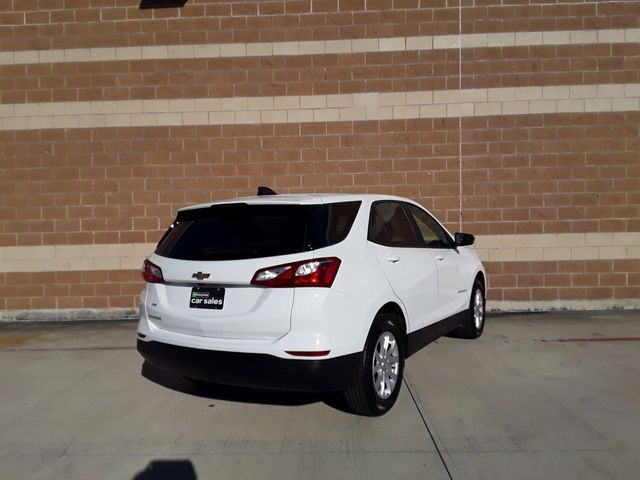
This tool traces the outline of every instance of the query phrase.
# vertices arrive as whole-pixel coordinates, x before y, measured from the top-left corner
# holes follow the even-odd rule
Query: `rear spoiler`
[[[275,191],[268,187],[264,186],[258,186],[257,196],[276,195],[278,194]]]

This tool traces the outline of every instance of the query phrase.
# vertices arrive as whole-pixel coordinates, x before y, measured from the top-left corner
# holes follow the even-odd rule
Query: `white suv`
[[[457,232],[453,237],[428,211],[409,199],[378,195],[274,195],[270,194],[184,208],[144,264],[143,275],[146,285],[141,297],[137,349],[149,363],[192,379],[234,385],[302,391],[343,391],[352,411],[366,415],[381,415],[391,408],[399,393],[405,359],[444,334],[476,339],[483,332],[486,283],[486,273],[471,246],[474,236]]]

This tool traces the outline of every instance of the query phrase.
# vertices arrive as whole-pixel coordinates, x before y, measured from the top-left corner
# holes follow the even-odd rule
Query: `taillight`
[[[142,276],[145,281],[149,283],[164,283],[164,280],[161,268],[154,264],[148,260],[145,260],[143,264]]]
[[[341,259],[334,257],[328,257],[274,266],[258,270],[254,275],[251,281],[251,284],[260,286],[281,288],[302,287],[331,287],[334,281],[341,263]]]

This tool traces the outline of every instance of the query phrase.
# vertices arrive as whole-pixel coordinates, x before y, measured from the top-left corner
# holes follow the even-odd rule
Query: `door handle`
[[[389,255],[386,260],[391,263],[396,263],[400,261],[401,259],[401,257],[397,255]]]
[[[438,255],[434,257],[435,260],[441,262],[439,261],[443,261],[445,257],[441,255]]]

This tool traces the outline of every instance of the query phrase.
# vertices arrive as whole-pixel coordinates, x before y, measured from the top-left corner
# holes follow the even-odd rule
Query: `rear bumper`
[[[362,358],[362,352],[321,360],[309,360],[285,359],[266,354],[229,352],[198,349],[167,344],[159,342],[137,340],[137,349],[148,363],[182,376],[221,384],[270,389],[319,392],[328,391],[341,391],[349,388],[355,383],[357,371]]]

